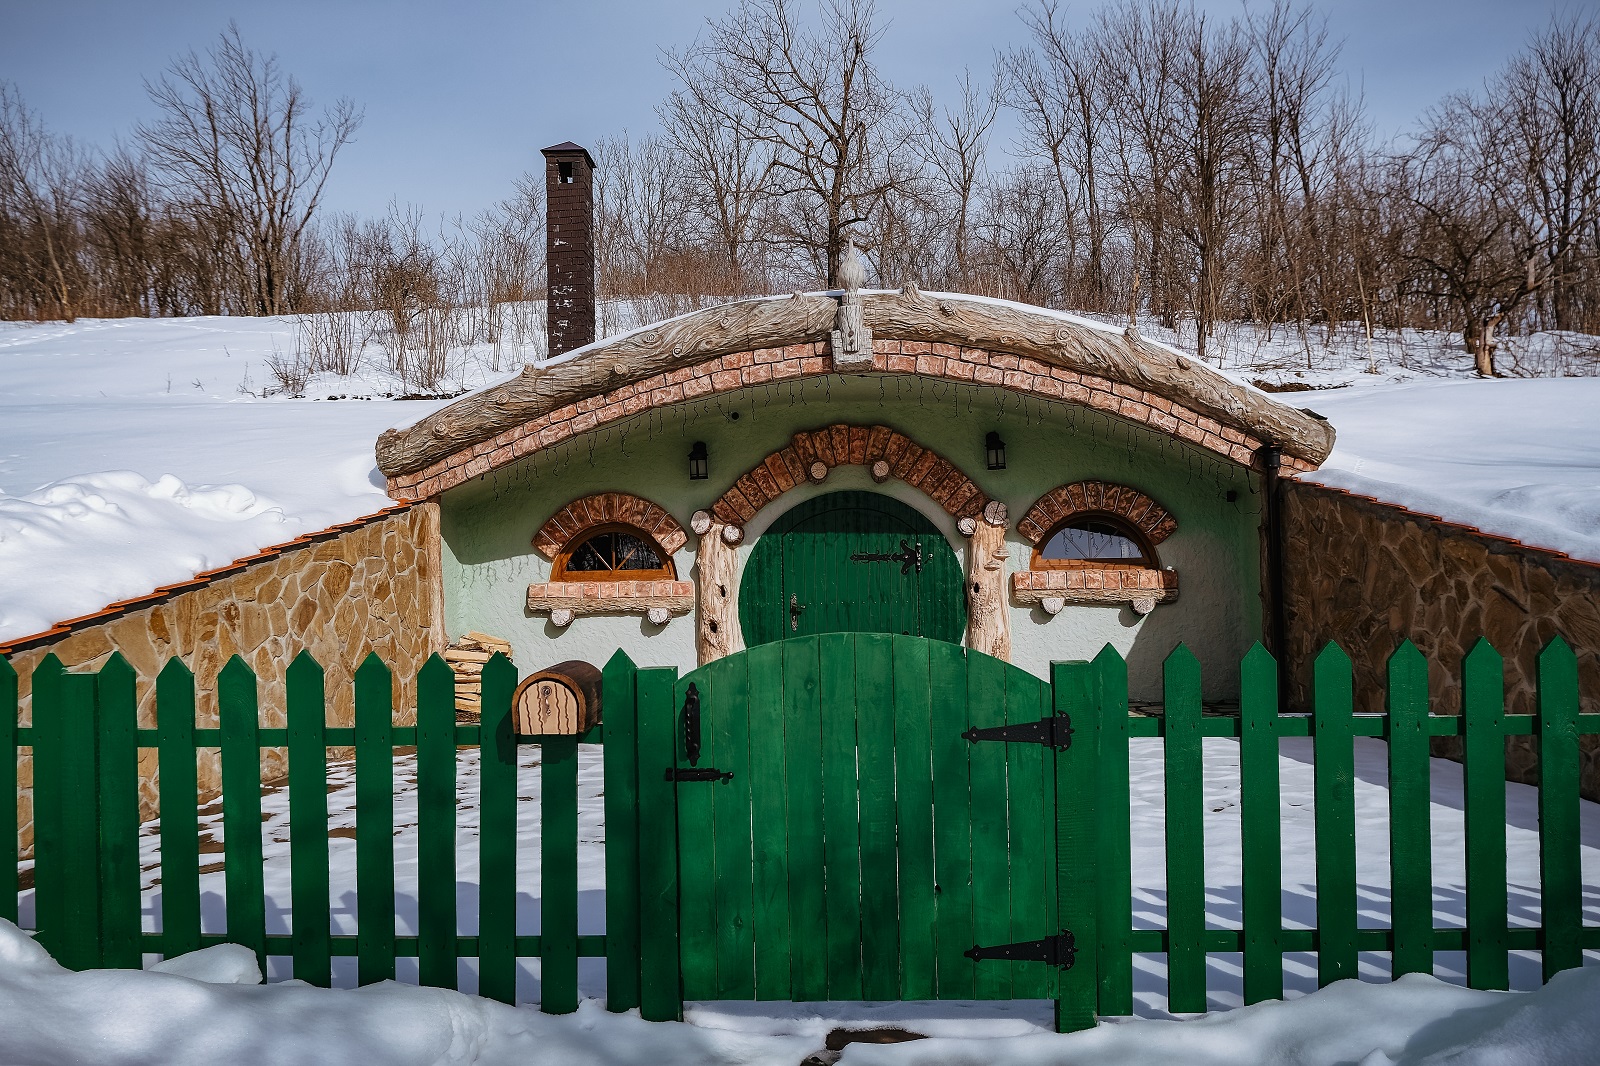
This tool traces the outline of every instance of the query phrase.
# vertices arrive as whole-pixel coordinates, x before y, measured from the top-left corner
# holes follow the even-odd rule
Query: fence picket
[[[15,923],[19,920],[18,903],[19,894],[18,865],[20,850],[20,822],[18,781],[20,754],[17,735],[19,723],[19,684],[17,672],[7,659],[0,657],[0,796],[7,805],[0,817],[0,823],[8,827],[0,832],[0,919]]]
[[[826,999],[827,956],[826,913],[824,893],[823,802],[820,774],[822,755],[818,691],[820,650],[817,641],[786,643],[784,666],[785,730],[788,797],[787,825],[789,918],[791,930],[792,997],[801,1001]]]
[[[31,677],[31,723],[33,794],[34,888],[35,920],[39,942],[54,954],[65,924],[64,809],[69,798],[62,788],[62,767],[65,757],[60,727],[63,711],[65,669],[59,658],[50,652],[38,662]]]
[[[1052,662],[1052,713],[1071,716],[1072,744],[1064,751],[1054,752],[1052,775],[1056,837],[1056,909],[1060,925],[1074,933],[1078,955],[1072,966],[1059,974],[1054,1022],[1058,1032],[1077,1031],[1094,1027],[1098,986],[1097,950],[1098,946],[1096,862],[1084,860],[1084,856],[1097,856],[1096,820],[1090,804],[1083,801],[1096,795],[1099,758],[1099,717],[1093,664],[1086,662]]]
[[[793,980],[786,867],[787,843],[785,767],[787,762],[784,728],[784,643],[774,642],[750,649],[748,661],[749,775],[752,783],[762,783],[751,790],[753,929],[756,999],[788,999]]]
[[[201,922],[199,896],[198,828],[197,805],[198,797],[194,677],[182,660],[173,657],[161,671],[157,680],[158,782],[160,812],[161,913],[162,953],[168,959],[200,948]]]
[[[1098,811],[1097,844],[1099,935],[1099,1013],[1111,1015],[1131,1014],[1133,1005],[1131,833],[1128,682],[1126,664],[1120,654],[1108,644],[1093,661],[1096,676],[1100,755],[1098,767]]]
[[[974,943],[969,795],[967,786],[968,758],[972,746],[960,736],[966,728],[967,660],[958,646],[936,643],[929,645],[929,696],[933,781],[939,784],[933,791],[935,902],[937,918],[937,992],[941,999],[975,999],[976,979],[974,962],[963,956]]]
[[[290,839],[293,971],[295,978],[324,988],[331,984],[331,966],[328,819],[326,776],[326,710],[323,669],[306,650],[296,656],[286,671],[286,691],[289,769]]]
[[[456,874],[456,800],[455,689],[453,672],[442,657],[431,655],[419,673],[417,689],[418,942],[420,983],[426,986],[457,988],[458,963],[456,941],[458,933]]]
[[[1331,642],[1318,654],[1313,667],[1313,728],[1318,978],[1319,986],[1357,976],[1357,915],[1354,786],[1354,736],[1352,670],[1350,658],[1338,645]]]
[[[857,706],[856,636],[849,633],[827,633],[818,637],[820,724],[822,795],[821,843],[823,856],[825,939],[825,1000],[858,1000],[862,998],[861,920],[860,901],[861,882],[857,777]]]
[[[897,639],[888,634],[862,634],[857,635],[855,699],[860,712],[857,723],[860,778],[861,913],[864,999],[873,1000],[897,1000],[900,995],[900,930],[897,910],[898,876],[895,831],[894,743],[894,653]]]
[[[541,1010],[547,1013],[571,1013],[577,1009],[577,736],[546,736],[541,749]],[[510,663],[504,660],[501,684],[505,691],[491,693],[502,700],[509,731],[510,697],[515,678]],[[514,820],[514,792],[508,793],[506,810]],[[489,678],[485,678],[485,713],[489,711]],[[508,842],[514,841],[514,822]]]
[[[1432,973],[1434,968],[1431,839],[1431,772],[1427,664],[1419,649],[1408,640],[1401,643],[1389,660],[1387,709],[1389,718],[1388,768],[1390,815],[1390,846],[1391,922],[1394,932],[1391,969],[1394,978],[1407,973]]]
[[[518,763],[511,702],[517,683],[517,670],[505,655],[497,651],[481,671],[479,838],[479,995],[510,1004],[515,1002],[516,966],[516,885]],[[540,902],[546,916],[542,929],[542,1006],[548,1011],[548,998],[570,997],[571,1009],[576,1009],[576,916],[577,894],[576,833],[576,737],[545,738],[542,773],[551,773],[552,761],[567,768],[560,782],[542,781],[543,797],[549,797],[551,787],[564,788],[567,811],[552,810],[543,798],[540,821],[545,870]],[[549,920],[552,911],[569,914],[568,937]],[[557,741],[559,758],[552,759],[552,740]],[[565,854],[553,854],[558,839]],[[557,891],[552,892],[550,877],[557,877]]]
[[[1483,638],[1467,654],[1463,664],[1463,688],[1465,727],[1463,779],[1465,791],[1467,968],[1468,984],[1475,989],[1502,990],[1509,986],[1509,965],[1507,939],[1506,817],[1503,664],[1499,653]]]
[[[750,700],[748,657],[725,659],[715,681],[716,712],[709,739],[716,754],[715,766],[735,776],[713,785],[713,817],[717,838],[714,881],[717,928],[717,999],[753,999],[755,992],[751,818],[752,808],[748,719]]]
[[[1278,718],[1278,663],[1258,641],[1244,658],[1241,669],[1241,731],[1239,747],[1242,851],[1251,858],[1243,867],[1242,916],[1244,931],[1244,997],[1246,1004],[1283,998],[1282,900],[1282,860]]]
[[[1169,1009],[1175,1013],[1197,1013],[1206,1010],[1206,979],[1204,889],[1202,721],[1200,664],[1186,645],[1180,644],[1164,662],[1165,785],[1165,825],[1166,841]]]
[[[1006,743],[968,744],[968,786],[971,827],[971,873],[974,942],[985,945],[1011,942],[1006,812]],[[966,723],[955,730],[957,736],[969,726],[980,728],[1004,726],[1007,713],[1005,665],[988,655],[969,654],[967,662]],[[976,993],[979,999],[1011,999],[1012,980],[1011,965],[989,962],[976,967]]]
[[[1547,981],[1559,971],[1582,966],[1582,873],[1580,859],[1580,754],[1577,729],[1579,694],[1576,657],[1570,645],[1557,634],[1538,657],[1539,803],[1541,917],[1543,928],[1543,977]]]
[[[98,723],[97,754],[99,816],[100,966],[139,968],[142,962],[139,839],[139,808],[136,687],[134,670],[120,653],[113,653],[95,678],[95,717]]]
[[[910,1000],[930,1000],[936,995],[938,958],[935,889],[932,774],[928,743],[930,735],[929,646],[917,641],[895,640],[893,644],[893,692],[896,780],[894,794],[898,859],[901,996]]]
[[[641,1016],[648,1021],[680,1020],[682,1009],[678,948],[678,899],[677,882],[678,848],[675,786],[663,772],[676,766],[676,729],[678,710],[673,701],[677,670],[656,668],[636,672],[638,723],[640,831],[639,846],[641,993]]]
[[[218,676],[219,725],[221,734],[221,778],[223,793],[226,915],[228,940],[254,949],[264,974],[266,963],[265,909],[261,807],[261,766],[257,678],[243,659],[234,655]]]
[[[354,676],[355,771],[356,775],[356,861],[358,936],[358,982],[363,985],[391,979],[395,976],[395,926],[393,754],[393,676],[374,651],[364,659]]]
[[[606,973],[607,1010],[621,1012],[639,1007],[639,826],[637,749],[636,666],[620,648],[608,661],[603,671],[604,719],[608,740],[603,749],[605,839]]]

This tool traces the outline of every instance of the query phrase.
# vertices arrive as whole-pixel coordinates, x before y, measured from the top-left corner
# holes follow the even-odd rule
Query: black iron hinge
[[[1059,933],[1037,940],[984,947],[975,945],[963,955],[976,962],[990,960],[1023,961],[1037,961],[1046,963],[1064,970],[1072,967],[1077,950],[1073,933],[1065,929]]]
[[[960,735],[973,744],[982,740],[996,740],[1008,743],[1037,743],[1062,752],[1070,748],[1073,731],[1070,715],[1054,715],[1035,722],[983,728],[972,727]]]
[[[670,768],[665,771],[665,780],[675,782],[724,781],[733,779],[734,773],[730,771],[720,771],[713,767],[706,768]]]

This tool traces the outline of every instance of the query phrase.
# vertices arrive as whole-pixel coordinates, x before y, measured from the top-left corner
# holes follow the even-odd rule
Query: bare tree
[[[911,142],[947,205],[950,279],[956,289],[965,290],[971,286],[970,233],[975,198],[986,173],[986,153],[989,134],[1000,108],[1001,96],[997,81],[985,88],[974,83],[970,69],[964,71],[959,81],[959,100],[954,108],[937,108],[930,90],[921,86],[912,96],[913,136]]]
[[[10,237],[11,256],[16,260],[11,274],[34,290],[35,296],[29,302],[40,311],[71,321],[77,316],[76,267],[72,260],[77,234],[78,201],[86,168],[82,155],[70,139],[51,134],[10,83],[0,81],[0,210],[17,222],[19,231]]]

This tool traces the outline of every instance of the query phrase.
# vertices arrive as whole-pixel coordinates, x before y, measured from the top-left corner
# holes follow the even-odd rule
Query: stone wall
[[[1328,640],[1337,640],[1353,659],[1357,711],[1383,711],[1387,659],[1401,639],[1410,638],[1428,659],[1430,695],[1433,713],[1461,713],[1461,660],[1483,635],[1505,658],[1507,712],[1525,714],[1536,711],[1538,653],[1558,633],[1577,651],[1582,712],[1600,712],[1600,567],[1322,486],[1291,480],[1284,482],[1285,588],[1291,704],[1307,707],[1312,660]],[[1532,737],[1508,739],[1508,770],[1515,780],[1534,782],[1538,758]],[[1600,800],[1600,736],[1583,736],[1583,795]],[[1457,757],[1459,738],[1435,738],[1436,752]]]
[[[23,641],[8,657],[19,675],[22,725],[31,724],[31,677],[39,661],[52,652],[70,669],[94,670],[118,650],[136,670],[140,727],[155,726],[155,677],[173,655],[181,658],[196,675],[198,725],[217,725],[216,674],[234,653],[243,656],[257,673],[263,726],[284,726],[284,670],[295,655],[307,649],[325,669],[329,725],[353,725],[352,673],[369,652],[376,651],[397,673],[396,716],[400,724],[415,723],[415,674],[428,655],[445,647],[437,504],[425,503],[379,517],[351,529],[308,538],[189,589],[48,639]],[[20,827],[23,848],[32,849],[32,759],[24,755],[20,767]],[[146,818],[156,814],[156,751],[151,747],[140,751],[141,811]],[[201,751],[198,776],[202,794],[214,794],[219,787],[219,755],[214,749]],[[282,750],[263,751],[263,778],[280,777],[286,767]]]

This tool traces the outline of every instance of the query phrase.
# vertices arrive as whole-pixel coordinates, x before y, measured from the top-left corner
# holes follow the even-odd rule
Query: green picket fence
[[[477,959],[480,995],[513,1002],[518,958],[540,958],[544,1011],[576,1009],[578,958],[605,956],[613,1010],[640,1004],[640,984],[671,979],[659,957],[641,969],[641,919],[671,919],[619,856],[642,855],[637,812],[652,803],[676,810],[676,793],[618,751],[607,767],[633,768],[606,789],[609,936],[577,934],[577,743],[601,737],[521,737],[511,730],[515,667],[498,655],[484,668],[482,726],[455,723],[453,675],[441,658],[430,659],[418,676],[416,726],[395,726],[392,672],[373,655],[356,673],[354,727],[328,726],[322,669],[304,653],[287,666],[287,726],[261,726],[254,673],[236,657],[215,678],[220,724],[197,728],[194,676],[175,659],[158,676],[156,728],[138,728],[133,670],[116,654],[97,672],[70,672],[48,655],[33,674],[33,727],[18,727],[16,673],[0,659],[0,795],[15,794],[19,751],[34,756],[35,894],[39,938],[65,966],[139,966],[144,952],[170,956],[224,941],[291,958],[294,977],[327,986],[333,957],[354,957],[361,983],[393,978],[397,958],[417,958],[421,983],[454,988],[460,958]],[[1350,660],[1332,644],[1316,660],[1310,714],[1280,709],[1276,663],[1259,645],[1242,662],[1240,714],[1202,714],[1199,663],[1181,645],[1164,664],[1164,715],[1130,716],[1125,662],[1109,648],[1090,664],[1057,664],[1051,675],[1055,713],[1072,715],[1071,775],[1057,777],[1060,826],[1057,877],[1077,914],[1061,916],[1078,934],[1077,964],[1059,982],[1063,1016],[1079,1027],[1099,1015],[1132,1014],[1134,954],[1165,953],[1173,1012],[1205,1010],[1207,955],[1242,952],[1247,1002],[1282,996],[1285,952],[1316,952],[1319,984],[1355,976],[1360,952],[1389,952],[1394,975],[1433,971],[1437,952],[1464,951],[1472,987],[1505,988],[1510,951],[1540,950],[1545,976],[1583,964],[1582,951],[1600,948],[1600,927],[1584,926],[1580,849],[1579,735],[1600,733],[1600,714],[1579,714],[1576,656],[1559,637],[1539,657],[1537,714],[1506,714],[1501,657],[1482,641],[1463,663],[1463,714],[1430,714],[1424,656],[1407,642],[1390,659],[1387,715],[1354,715]],[[1242,929],[1210,928],[1205,915],[1202,740],[1237,738],[1243,842]],[[1466,928],[1435,928],[1429,850],[1430,736],[1465,738]],[[1168,918],[1165,929],[1137,929],[1133,922],[1129,740],[1164,738]],[[1354,738],[1388,741],[1391,855],[1392,920],[1388,928],[1363,928],[1357,921]],[[1313,739],[1315,786],[1316,929],[1283,928],[1279,742],[1293,736]],[[1505,737],[1538,739],[1541,925],[1508,926]],[[331,933],[326,768],[332,747],[355,749],[357,933]],[[267,935],[261,840],[261,751],[288,749],[292,933]],[[517,747],[541,743],[541,934],[516,931]],[[220,750],[227,933],[202,935],[196,757],[198,749]],[[419,878],[416,935],[397,935],[394,899],[394,758],[399,750],[416,750]],[[460,936],[456,908],[457,752],[465,746],[480,751],[479,933]],[[139,749],[156,751],[160,799],[161,933],[141,931],[138,792]],[[634,698],[633,680],[670,672],[642,670],[607,680],[607,702]],[[0,831],[0,879],[17,870],[17,834]],[[0,917],[16,921],[19,883],[0,880]],[[673,699],[669,680],[640,688],[641,697]]]

